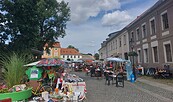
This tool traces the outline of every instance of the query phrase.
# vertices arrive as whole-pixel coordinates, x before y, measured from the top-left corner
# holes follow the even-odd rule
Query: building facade
[[[103,41],[101,44],[101,48],[98,50],[99,54],[99,59],[102,60],[106,59],[107,57],[106,42],[107,41]]]
[[[109,49],[110,46],[114,46],[113,49],[115,46],[115,50],[112,50],[112,52],[104,50],[102,49],[105,49],[105,46],[101,47],[99,51],[100,56],[104,55],[103,52],[107,54],[106,58],[113,54],[113,53],[117,53],[119,56],[117,57],[125,58],[124,53],[132,51],[134,51],[139,55],[134,58],[134,62],[136,65],[140,65],[144,67],[145,68],[149,68],[154,67],[163,68],[165,64],[166,65],[167,65],[171,68],[173,68],[173,11],[173,0],[160,0],[149,9],[139,16],[132,22],[120,31],[119,32],[113,39],[111,38],[107,38],[106,42],[104,42]],[[124,40],[123,36],[127,36],[127,40]],[[126,46],[120,47],[124,44],[128,44]],[[108,42],[113,42],[112,45]]]
[[[60,43],[61,42],[55,42],[52,47],[48,47],[48,44],[44,44],[46,45],[42,48],[44,49],[43,53],[42,58],[59,58],[65,60],[77,61],[78,60],[82,58],[82,56],[77,50],[70,48],[61,48]],[[47,51],[47,47],[49,50],[50,51]]]
[[[152,67],[157,68],[155,67],[162,68],[163,68],[164,65],[168,65],[173,68],[173,22],[173,1],[171,0],[159,0],[157,3],[141,15],[128,27],[129,38],[130,42],[130,51],[132,51],[132,49],[138,53],[138,55],[136,59],[136,64],[142,65],[143,67],[148,68]]]
[[[124,59],[128,59],[129,45],[128,33],[125,27],[124,29],[123,29],[120,31],[109,34],[107,39],[105,40],[107,41],[103,41],[102,45],[101,43],[101,48],[99,49],[100,59],[106,59],[108,57],[119,57]]]

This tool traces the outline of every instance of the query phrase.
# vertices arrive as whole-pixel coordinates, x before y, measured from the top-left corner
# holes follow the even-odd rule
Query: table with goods
[[[57,81],[57,83],[56,87],[53,92],[49,92],[51,93],[45,91],[44,93],[43,91],[41,96],[39,96],[33,97],[31,101],[35,102],[40,101],[58,102],[62,102],[60,101],[66,102],[77,101],[81,101],[85,99],[86,97],[86,84],[83,79],[78,76],[74,74],[66,74],[63,79],[64,80]],[[62,85],[61,86],[61,87],[58,86]]]

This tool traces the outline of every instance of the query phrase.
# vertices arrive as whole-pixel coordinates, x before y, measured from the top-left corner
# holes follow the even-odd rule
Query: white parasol
[[[37,62],[33,62],[25,65],[23,66],[33,66],[37,65],[40,61],[35,61]]]
[[[106,61],[118,62],[123,62],[128,61],[120,58],[110,57],[106,59],[108,60]]]

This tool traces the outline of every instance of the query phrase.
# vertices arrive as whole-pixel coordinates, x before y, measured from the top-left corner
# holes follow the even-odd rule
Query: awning
[[[34,62],[24,65],[25,66],[35,66],[41,61],[38,61]]]
[[[120,58],[109,57],[108,59],[107,57],[107,61],[118,62],[124,62],[128,61]]]
[[[64,64],[64,61],[61,60],[56,58],[50,58],[46,59],[42,59],[38,61],[24,65],[25,66],[58,66]]]
[[[47,58],[49,59],[44,59],[40,60],[40,62],[35,66],[58,66],[63,64],[65,63],[61,60],[57,58]]]

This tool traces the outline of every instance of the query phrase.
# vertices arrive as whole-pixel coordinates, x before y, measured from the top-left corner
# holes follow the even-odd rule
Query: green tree
[[[70,45],[66,48],[71,48],[77,50],[75,51],[79,51],[79,49],[74,47],[75,46]]]
[[[132,51],[128,53],[128,56],[138,56],[138,54],[136,52]]]
[[[97,53],[95,53],[94,56],[96,60],[99,60],[99,54]]]
[[[93,54],[89,53],[86,55],[90,55],[93,56],[91,55]]]
[[[5,40],[7,40],[7,36],[8,35],[4,34],[3,30],[4,31],[3,23],[4,21],[4,16],[1,12],[0,15],[0,49],[4,49],[5,45]],[[1,4],[0,7],[1,9]],[[0,2],[1,2],[1,1],[0,0]]]
[[[4,21],[2,22],[3,26],[2,28],[5,28],[1,32],[5,33],[3,35],[8,36],[10,41],[11,41],[9,44],[9,48],[15,50],[20,49],[18,50],[24,49],[28,49],[32,48],[42,50],[43,44],[47,43],[51,45],[58,37],[63,37],[66,35],[65,31],[66,27],[66,23],[70,20],[70,8],[68,7],[68,3],[64,2],[65,1],[57,2],[57,0],[1,0],[0,8],[1,14],[4,18]],[[2,33],[0,33],[1,37]]]

